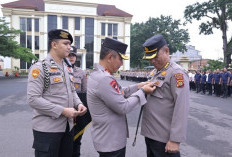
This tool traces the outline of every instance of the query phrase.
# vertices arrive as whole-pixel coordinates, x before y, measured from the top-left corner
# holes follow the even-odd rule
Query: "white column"
[[[42,47],[39,49],[47,50],[47,51],[44,51],[43,56],[41,56],[41,59],[47,58],[46,57],[48,53],[48,51],[47,47],[48,49],[48,30],[47,26],[48,22],[48,17],[46,14],[43,19],[40,20],[43,21],[42,24],[39,25],[44,27],[40,27],[41,31],[45,33],[42,35],[43,41],[42,39],[43,43],[43,47]]]
[[[82,70],[86,70],[86,52],[82,54],[81,61],[81,66]]]

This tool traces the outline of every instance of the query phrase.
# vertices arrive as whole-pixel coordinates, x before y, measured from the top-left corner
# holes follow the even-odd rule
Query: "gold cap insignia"
[[[68,39],[68,33],[61,31],[60,36],[63,38]]]
[[[146,47],[144,47],[145,52],[146,51],[148,51],[150,50]]]

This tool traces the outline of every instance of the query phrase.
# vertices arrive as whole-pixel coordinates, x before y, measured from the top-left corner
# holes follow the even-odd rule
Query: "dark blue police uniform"
[[[230,76],[231,75],[227,72],[224,72],[224,74],[223,72],[221,76],[222,80],[222,86],[223,98],[227,98],[228,94],[228,80]]]
[[[197,73],[196,73],[194,77],[196,86],[196,92],[199,93],[200,91],[200,84],[201,74]]]
[[[201,88],[204,95],[205,93],[206,79],[208,77],[204,74],[202,74],[201,77]]]

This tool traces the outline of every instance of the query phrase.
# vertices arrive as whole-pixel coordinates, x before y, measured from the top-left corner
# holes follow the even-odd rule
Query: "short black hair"
[[[117,52],[113,50],[103,46],[101,47],[100,56],[100,60],[102,60],[110,53],[114,54],[112,55],[115,56],[117,55]]]

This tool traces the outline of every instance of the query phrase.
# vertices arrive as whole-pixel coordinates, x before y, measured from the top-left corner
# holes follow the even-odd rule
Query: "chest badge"
[[[57,82],[61,81],[61,78],[60,77],[56,77],[52,80],[55,82]]]

